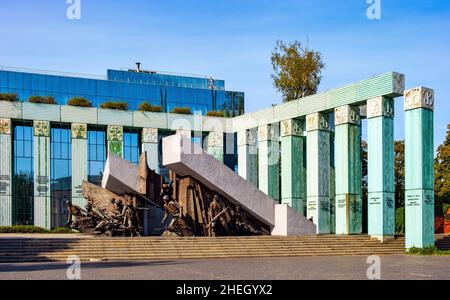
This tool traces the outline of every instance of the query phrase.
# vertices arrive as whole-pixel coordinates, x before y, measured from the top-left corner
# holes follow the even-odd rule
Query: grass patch
[[[37,234],[42,233],[72,233],[74,232],[70,229],[63,227],[58,227],[51,230],[48,230],[44,228],[38,227],[31,225],[15,225],[13,226],[1,226],[0,229],[0,233],[33,233]]]
[[[429,247],[419,248],[413,247],[409,249],[410,250],[406,253],[413,255],[450,255],[450,250],[439,250],[437,247],[433,246],[427,246]]]

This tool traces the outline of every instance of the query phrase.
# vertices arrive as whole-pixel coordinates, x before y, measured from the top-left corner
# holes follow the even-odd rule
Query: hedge
[[[104,109],[109,109],[124,110],[128,110],[128,104],[127,102],[119,101],[109,101],[102,103],[100,107]]]
[[[19,101],[18,96],[17,98],[17,94],[13,93],[0,93],[0,100],[4,101],[8,101],[12,102]]]
[[[71,106],[88,107],[92,107],[92,102],[87,99],[80,97],[76,97],[72,98],[66,103]]]
[[[172,109],[171,113],[180,114],[187,114],[191,115],[192,113],[190,108],[188,107],[174,107],[176,108]]]
[[[138,109],[139,111],[154,112],[162,112],[162,107],[157,105],[151,105],[151,104],[147,102],[142,102],[144,103],[141,103]]]
[[[57,104],[53,97],[51,96],[30,96],[28,100],[28,102],[33,103],[53,104]]]

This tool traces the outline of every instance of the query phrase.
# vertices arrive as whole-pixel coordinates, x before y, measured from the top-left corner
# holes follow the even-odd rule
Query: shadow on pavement
[[[0,264],[0,273],[7,272],[18,272],[37,271],[52,270],[67,269],[70,264],[64,263],[59,263],[51,262],[49,263],[17,263],[11,264],[7,263],[3,264]],[[147,266],[168,265],[183,264],[183,262],[175,261],[167,261],[160,261],[133,262],[122,262],[118,261],[110,262],[106,261],[100,262],[88,262],[80,263],[83,269],[110,268],[115,268],[136,267]]]

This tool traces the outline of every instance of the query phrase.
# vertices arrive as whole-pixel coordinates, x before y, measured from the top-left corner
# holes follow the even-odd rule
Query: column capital
[[[109,125],[107,128],[107,140],[110,141],[122,141],[123,139],[123,126],[113,125]]]
[[[10,135],[11,133],[11,127],[12,129],[11,123],[11,119],[0,118],[0,134],[6,134]]]
[[[355,106],[354,106],[347,105],[335,108],[334,112],[335,122],[335,126],[337,125],[348,124],[352,124],[359,125],[360,121],[359,108]]]
[[[237,133],[238,137],[238,146],[253,145],[257,144],[256,143],[257,136],[256,135],[256,130],[249,129],[251,130],[244,130],[240,131]]]
[[[281,122],[281,136],[303,136],[303,121],[302,121],[295,119],[289,119],[291,120],[286,120]]]
[[[387,117],[393,118],[394,116],[394,101],[392,98],[380,96],[381,97],[378,97],[367,100],[367,117],[368,119],[382,116]]]
[[[429,88],[423,87],[417,87],[405,91],[404,96],[404,107],[405,111],[418,108],[424,108],[434,110],[434,90]]]
[[[156,128],[143,128],[142,133],[142,142],[145,143],[150,143],[157,144],[158,142],[158,129]]]
[[[320,112],[307,115],[306,120],[306,130],[308,131],[321,130],[329,130],[329,118],[327,113],[323,113]]]
[[[34,135],[34,136],[49,137],[50,137],[50,122],[48,121],[35,121],[37,120],[33,121]]]
[[[223,147],[224,144],[223,133],[215,132],[209,132],[208,139],[208,147]]]
[[[278,133],[277,127],[272,124],[268,124],[266,125],[265,125],[258,127],[258,139],[259,141],[278,140],[279,136],[279,131]]]
[[[72,139],[87,139],[87,124],[77,123],[72,123],[71,126],[71,135]]]

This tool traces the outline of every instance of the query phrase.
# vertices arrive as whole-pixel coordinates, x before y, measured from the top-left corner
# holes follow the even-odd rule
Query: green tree
[[[438,147],[437,151],[437,155],[435,159],[434,165],[435,169],[435,186],[436,206],[437,210],[436,212],[441,216],[443,212],[443,207],[448,207],[448,204],[450,204],[450,124],[448,124],[446,137],[443,143]]]
[[[287,44],[279,40],[272,54],[271,59],[273,70],[275,72],[272,76],[274,87],[283,94],[283,101],[286,102],[298,99],[316,93],[322,77],[321,74],[326,65],[322,61],[322,56],[320,52],[312,50],[304,46],[298,41]]]
[[[394,173],[395,195],[395,206],[396,208],[400,207],[404,207],[405,203],[405,164],[404,149],[405,145],[404,144],[404,139],[399,141],[395,141],[394,146]]]

